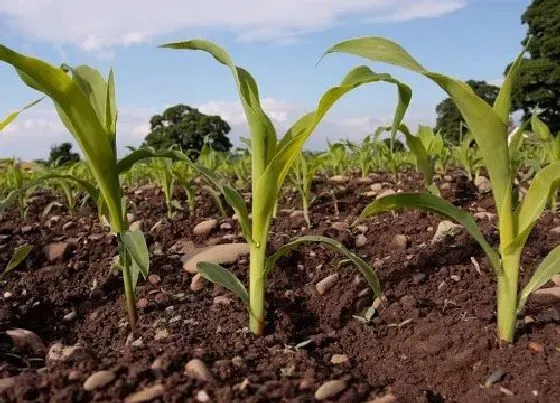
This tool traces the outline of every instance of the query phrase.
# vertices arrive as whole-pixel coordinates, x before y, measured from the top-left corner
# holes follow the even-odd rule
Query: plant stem
[[[520,254],[509,255],[504,256],[502,262],[502,275],[498,276],[498,287],[497,291],[498,307],[498,335],[501,340],[508,342],[513,342],[516,329],[516,325],[518,301],[518,282],[520,263]]]
[[[130,263],[127,255],[125,258],[125,265],[123,268],[123,276],[125,292],[125,297],[129,322],[131,328],[132,334],[135,331],[137,322],[137,312],[136,301],[132,279],[130,271]],[[125,255],[128,252],[124,251]]]
[[[250,320],[250,330],[256,335],[262,335],[264,330],[264,318],[265,312],[264,308],[265,294],[265,284],[264,273],[266,258],[266,242],[259,244],[253,243],[250,248],[249,296],[251,309]]]
[[[311,224],[308,212],[308,202],[307,198],[308,196],[303,191],[302,193],[302,205],[304,218],[306,222],[308,229],[311,229]]]

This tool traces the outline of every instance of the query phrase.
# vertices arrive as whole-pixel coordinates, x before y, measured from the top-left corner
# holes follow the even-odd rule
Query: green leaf
[[[531,184],[523,201],[515,214],[518,225],[517,237],[510,244],[505,246],[505,254],[511,254],[515,250],[522,248],[526,241],[532,229],[545,209],[551,194],[555,192],[560,185],[560,161],[549,165],[542,169],[535,175]]]
[[[94,183],[91,183],[74,175],[66,174],[59,174],[54,172],[52,173],[48,173],[37,178],[34,182],[37,184],[53,179],[59,179],[72,181],[78,184],[85,191],[90,195],[93,200],[97,200],[99,196],[99,192]]]
[[[43,98],[39,98],[41,99],[36,100],[17,111],[15,111],[8,115],[5,119],[0,121],[0,131],[1,131],[13,121],[24,111],[32,107],[43,100]]]
[[[511,182],[507,138],[507,125],[501,117],[502,109],[507,100],[504,93],[498,107],[499,111],[495,112],[485,101],[475,95],[471,87],[463,82],[425,69],[409,54],[399,45],[384,38],[374,37],[363,37],[350,40],[337,44],[327,51],[326,54],[338,52],[360,56],[374,62],[383,62],[392,64],[419,73],[432,80],[446,92],[453,100],[465,119],[478,145],[482,156],[487,166],[493,190],[494,196],[499,212],[503,214],[504,201],[507,197]]]
[[[146,280],[149,272],[149,254],[144,235],[142,231],[136,230],[134,231],[128,231],[120,233],[119,237],[122,241],[127,251],[132,259],[132,263],[133,289],[135,289],[139,272],[141,273]]]
[[[13,255],[7,265],[3,272],[0,276],[0,279],[16,268],[19,264],[25,260],[33,248],[33,245],[25,245],[16,248]]]
[[[261,201],[253,209],[253,218],[259,222],[266,222],[269,218],[287,173],[309,137],[333,105],[348,92],[364,84],[376,82],[385,82],[395,84],[399,89],[399,99],[394,121],[398,126],[410,100],[410,91],[407,86],[394,79],[388,74],[375,73],[365,66],[360,66],[350,71],[339,86],[334,87],[325,92],[321,98],[316,110],[306,114],[293,125],[284,136],[278,145],[276,154],[258,181],[253,199]],[[265,234],[253,234],[257,240]]]
[[[355,254],[347,249],[339,242],[330,238],[319,236],[304,236],[304,237],[293,239],[281,247],[271,256],[267,257],[264,277],[267,277],[270,272],[275,266],[277,261],[280,257],[284,256],[303,243],[321,243],[341,253],[358,268],[361,273],[367,280],[372,290],[376,296],[381,295],[382,291],[378,278],[371,266],[365,261]]]
[[[518,312],[522,310],[530,294],[544,285],[556,275],[560,272],[560,246],[558,246],[552,250],[537,268],[535,272],[525,287],[524,287],[519,296],[518,307]]]
[[[424,139],[420,137],[421,131],[419,131],[419,137],[413,136],[406,125],[401,124],[399,129],[405,136],[407,145],[412,153],[414,154],[418,168],[424,176],[427,187],[431,187],[433,180],[433,165],[427,152],[427,145],[423,142],[427,140],[424,133]]]
[[[198,273],[202,275],[205,278],[224,287],[233,292],[241,299],[249,312],[251,311],[250,306],[248,293],[245,287],[237,277],[230,271],[216,264],[209,262],[198,262],[197,267]]]
[[[550,139],[551,138],[551,134],[550,130],[546,124],[541,120],[539,119],[537,115],[532,115],[530,121],[533,132],[535,132],[540,140],[545,141]]]
[[[508,127],[511,105],[511,94],[514,83],[518,75],[519,70],[525,51],[522,51],[511,66],[501,87],[498,96],[493,105],[493,109],[501,119],[504,124]]]
[[[389,211],[406,208],[415,208],[436,213],[444,217],[455,221],[461,224],[480,245],[490,259],[494,269],[498,275],[501,273],[501,267],[500,258],[496,251],[487,242],[477,226],[473,218],[467,213],[459,209],[452,204],[430,193],[398,193],[385,196],[376,200],[368,205],[361,213],[358,221],[362,220],[374,214]]]

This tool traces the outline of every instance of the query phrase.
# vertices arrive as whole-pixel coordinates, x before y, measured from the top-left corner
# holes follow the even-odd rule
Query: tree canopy
[[[80,161],[80,157],[78,153],[71,152],[72,144],[67,142],[65,142],[60,144],[51,146],[48,162],[49,165],[58,164],[56,165],[61,165],[78,162]]]
[[[527,35],[522,44],[527,47],[528,58],[523,59],[520,69],[519,77],[514,84],[512,96],[512,106],[516,109],[525,111],[524,119],[528,118],[534,112],[538,113],[541,120],[547,124],[553,133],[560,133],[560,0],[533,0],[521,18],[521,22],[528,26]]]
[[[160,115],[154,115],[150,120],[150,131],[145,140],[145,145],[152,146],[158,149],[166,149],[172,146],[178,146],[192,158],[196,159],[205,143],[209,145],[214,151],[225,152],[229,151],[232,146],[230,140],[227,136],[230,131],[230,127],[227,122],[222,119],[218,116],[209,116],[202,113],[197,109],[184,105],[180,104],[168,108]]]
[[[449,144],[459,144],[461,137],[461,133],[464,129],[463,126],[465,123],[460,112],[451,98],[448,97],[436,106],[436,111],[437,117],[435,131],[441,130],[445,142]],[[469,80],[467,82],[476,94],[490,104],[493,104],[499,93],[499,88],[484,81]]]

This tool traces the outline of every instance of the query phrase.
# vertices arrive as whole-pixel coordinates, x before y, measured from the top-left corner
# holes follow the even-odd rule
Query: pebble
[[[356,247],[359,248],[363,247],[364,246],[368,243],[368,240],[366,236],[361,233],[356,237]]]
[[[64,315],[62,319],[64,323],[65,322],[69,322],[75,319],[77,316],[76,312],[73,310],[67,314]]]
[[[150,232],[154,232],[159,230],[159,229],[163,228],[163,220],[159,220],[151,227]]]
[[[301,210],[296,210],[292,212],[291,212],[289,216],[290,219],[300,219],[304,218],[304,212]]]
[[[377,193],[381,191],[383,186],[381,183],[374,183],[370,185],[370,188],[372,192],[376,192]]]
[[[160,341],[163,340],[169,336],[168,331],[165,329],[158,329],[155,334],[154,336],[154,340],[156,341]]]
[[[200,222],[193,229],[193,234],[201,236],[207,235],[214,229],[218,227],[218,220],[216,219],[211,219]]]
[[[127,396],[124,400],[125,403],[138,403],[147,402],[160,397],[164,394],[165,390],[162,384],[157,384],[157,385],[144,389],[138,392],[133,393]]]
[[[87,391],[92,391],[96,389],[100,389],[104,387],[116,378],[114,371],[105,370],[101,370],[103,371],[98,371],[89,376],[89,378],[85,381],[83,385],[83,389]]]
[[[193,276],[191,280],[190,289],[193,291],[198,291],[204,288],[205,279],[202,275],[197,273]]]
[[[230,230],[232,229],[232,225],[228,222],[224,222],[220,224],[220,229],[223,230]]]
[[[69,359],[74,352],[84,349],[80,345],[66,346],[61,343],[57,342],[52,344],[48,352],[46,357],[47,361],[65,361]]]
[[[416,306],[416,300],[414,296],[412,295],[406,295],[402,297],[401,296],[400,301],[401,305],[405,307],[411,308]]]
[[[486,211],[481,211],[473,214],[473,217],[480,220],[484,220],[491,221],[495,219],[497,215]]]
[[[14,387],[16,383],[16,377],[8,377],[10,378],[6,378],[0,379],[0,393],[1,393],[6,390],[10,389]]]
[[[377,195],[377,199],[379,199],[385,197],[389,195],[397,193],[393,190],[391,189],[387,189],[381,192]]]
[[[68,374],[68,380],[71,381],[77,381],[81,379],[82,375],[82,373],[78,370],[71,370]]]
[[[442,242],[447,236],[452,235],[456,229],[462,228],[462,226],[451,221],[444,220],[439,223],[434,235],[432,239],[432,243]]]
[[[492,190],[490,181],[487,177],[480,175],[474,179],[474,184],[478,189],[480,193],[488,193]]]
[[[360,225],[355,228],[361,233],[364,234],[368,232],[369,231],[369,227],[365,225]]]
[[[143,308],[147,307],[149,303],[148,299],[143,297],[138,300],[137,305],[139,308]]]
[[[148,276],[148,281],[153,285],[158,285],[160,282],[161,284],[161,278],[159,275],[155,274],[152,274]]]
[[[319,294],[323,295],[331,288],[336,284],[339,278],[339,275],[340,274],[336,273],[326,277],[320,281],[316,284],[316,288]]]
[[[201,261],[206,261],[218,264],[231,264],[241,257],[249,253],[249,245],[246,243],[230,243],[228,244],[218,245],[204,250],[200,252],[190,256],[184,260],[183,267],[188,272],[193,273],[197,273],[196,264]]]
[[[129,227],[129,230],[132,231],[142,231],[144,226],[144,220],[139,220],[132,222]]]
[[[19,329],[7,330],[6,333],[11,339],[15,349],[18,351],[23,351],[27,349],[31,349],[34,353],[40,355],[44,354],[46,349],[42,341],[38,335],[28,330],[17,328]]]
[[[548,288],[542,288],[535,291],[529,296],[529,300],[535,303],[542,305],[552,305],[560,302],[560,287],[552,287]]]
[[[346,389],[346,383],[341,380],[332,380],[323,383],[315,392],[314,395],[315,399],[320,400],[324,400],[333,397],[339,393]]]
[[[451,275],[450,277],[453,281],[457,282],[461,281],[461,277],[457,275]]]
[[[391,247],[395,249],[401,250],[405,250],[407,247],[408,243],[408,239],[406,235],[402,234],[398,234],[394,236],[394,237],[391,241]]]
[[[200,402],[209,402],[210,400],[210,398],[208,394],[205,390],[201,390],[197,392],[197,394],[196,399]]]
[[[52,243],[44,247],[43,251],[46,257],[49,262],[53,262],[57,260],[62,259],[68,251],[70,247],[70,242],[58,242],[56,243]]]
[[[199,359],[193,359],[186,364],[184,368],[185,375],[186,375],[194,379],[201,380],[199,381],[210,382],[214,380],[212,374],[204,363],[204,362]]]
[[[389,394],[384,396],[376,398],[367,402],[368,403],[397,403],[397,399],[393,394]]]
[[[68,221],[62,226],[62,230],[65,231],[69,230],[76,227],[76,222],[72,221]]]
[[[529,342],[528,347],[530,350],[536,353],[540,353],[540,354],[545,352],[545,349],[543,345],[539,343],[535,342]]]
[[[333,354],[330,361],[333,364],[342,364],[348,362],[348,358],[347,354]]]
[[[336,184],[343,184],[348,182],[349,180],[350,179],[346,176],[342,175],[334,175],[329,178],[329,182]]]
[[[345,231],[349,229],[350,227],[349,223],[344,221],[338,221],[340,222],[336,222],[332,223],[331,227],[339,231]]]

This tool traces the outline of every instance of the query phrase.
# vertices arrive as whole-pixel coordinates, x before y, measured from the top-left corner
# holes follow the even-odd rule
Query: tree
[[[50,165],[56,164],[57,165],[61,165],[78,162],[80,161],[80,157],[78,153],[71,152],[72,147],[71,143],[66,142],[60,144],[51,146],[51,148],[48,163]]]
[[[229,124],[218,116],[209,116],[202,113],[197,109],[180,104],[166,109],[162,115],[155,115],[150,120],[150,132],[145,139],[145,145],[152,146],[157,149],[166,149],[172,146],[178,146],[192,158],[196,159],[205,143],[209,144],[213,150],[221,152],[228,152],[232,146],[230,140],[227,136],[230,130]]]
[[[518,77],[514,84],[512,95],[512,105],[514,109],[524,110],[524,119],[529,118],[533,112],[538,112],[541,120],[546,123],[553,133],[560,133],[560,0],[533,0],[521,18],[522,24],[527,24],[528,29],[526,38],[522,41],[522,45],[527,47],[529,57],[522,60]]]
[[[465,123],[460,112],[451,98],[448,97],[436,106],[436,111],[437,117],[436,122],[435,131],[441,130],[443,138],[447,144],[458,144],[465,129]],[[499,88],[484,81],[469,80],[467,83],[473,90],[476,94],[490,104],[493,104],[499,93]]]

